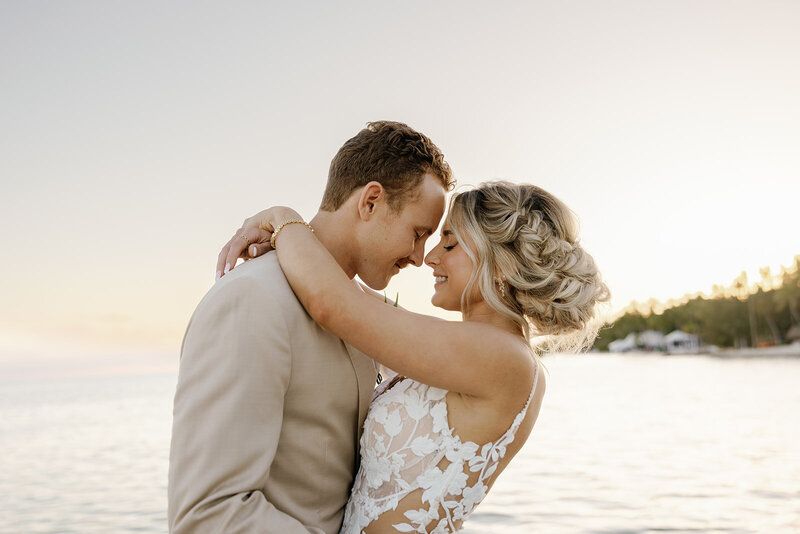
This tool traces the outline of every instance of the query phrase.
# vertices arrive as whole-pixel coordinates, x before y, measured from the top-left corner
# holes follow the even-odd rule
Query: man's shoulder
[[[240,264],[224,276],[219,279],[216,283],[222,285],[237,280],[247,280],[257,283],[262,282],[271,285],[275,282],[279,282],[282,285],[288,287],[288,283],[281,269],[275,252],[271,251],[257,258],[252,259]]]
[[[232,329],[251,338],[292,335],[305,325],[313,322],[295,296],[278,263],[276,254],[269,253],[258,258],[247,261],[216,281],[200,301],[191,316],[184,338],[184,343],[199,336],[204,339],[210,336],[219,336]]]
[[[243,306],[255,305],[259,307],[267,307],[286,306],[285,312],[301,306],[278,264],[277,256],[274,252],[270,252],[257,258],[244,262],[216,281],[201,302],[198,308],[205,303],[233,299]]]

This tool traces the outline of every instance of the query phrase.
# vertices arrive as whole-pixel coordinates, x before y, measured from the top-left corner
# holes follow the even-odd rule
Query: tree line
[[[768,267],[760,269],[761,281],[751,285],[744,270],[728,287],[714,285],[711,296],[695,295],[685,297],[680,301],[663,304],[653,299],[644,304],[632,303],[624,313],[611,324],[602,329],[594,347],[599,350],[607,350],[609,343],[617,339],[625,338],[629,333],[655,330],[665,334],[677,329],[698,335],[702,343],[722,347],[751,347],[784,343],[800,337],[800,254],[791,266],[781,268],[780,272],[773,274]]]

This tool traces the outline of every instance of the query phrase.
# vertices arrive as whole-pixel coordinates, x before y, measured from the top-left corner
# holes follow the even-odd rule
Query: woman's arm
[[[284,226],[276,238],[276,248],[281,267],[295,293],[312,318],[324,328],[370,356],[385,366],[411,378],[433,386],[478,397],[491,397],[502,391],[517,395],[515,384],[526,394],[534,363],[524,342],[492,326],[473,322],[452,322],[407,311],[387,304],[363,292],[352,282],[327,250],[306,227],[300,224]],[[281,209],[272,212],[271,229],[286,220],[300,218],[293,210]]]
[[[359,283],[359,287],[367,294],[370,295],[384,303],[388,303],[389,304],[396,307],[399,305],[399,293],[394,300],[390,298],[384,293],[382,294],[374,290],[363,283]]]

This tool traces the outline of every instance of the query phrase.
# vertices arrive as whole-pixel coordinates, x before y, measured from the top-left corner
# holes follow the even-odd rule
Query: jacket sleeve
[[[174,403],[168,491],[168,512],[170,533],[207,533],[324,534],[320,528],[306,525],[277,509],[260,490],[265,485],[277,447],[282,425],[283,404],[291,373],[291,350],[289,333],[281,313],[264,287],[247,278],[234,278],[213,289],[198,306],[186,332],[182,349],[178,382]]]

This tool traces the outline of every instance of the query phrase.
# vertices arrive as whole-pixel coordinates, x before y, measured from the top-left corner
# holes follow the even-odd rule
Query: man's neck
[[[309,223],[314,229],[315,235],[331,254],[340,266],[351,279],[355,276],[357,271],[356,266],[353,236],[345,233],[343,229],[352,226],[343,220],[344,215],[341,211],[331,212],[319,210]]]

